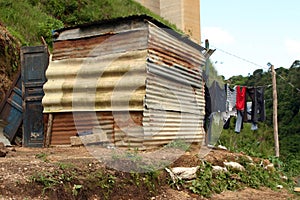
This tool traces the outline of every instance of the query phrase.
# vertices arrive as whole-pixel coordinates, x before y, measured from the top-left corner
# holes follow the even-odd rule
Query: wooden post
[[[273,126],[274,132],[275,150],[275,156],[278,157],[279,157],[279,146],[278,131],[277,114],[277,97],[276,80],[276,73],[273,65],[271,65],[272,76],[273,94]]]
[[[51,138],[52,129],[53,123],[53,114],[50,113],[49,115],[47,129],[46,136],[45,147],[49,147],[50,146]]]

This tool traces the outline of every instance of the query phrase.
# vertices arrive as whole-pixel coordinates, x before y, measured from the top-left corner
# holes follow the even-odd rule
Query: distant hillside
[[[170,24],[169,22],[154,14],[150,11],[133,0],[25,0],[21,1],[9,0],[0,0],[0,21],[6,26],[10,33],[20,40],[23,45],[34,45],[41,44],[41,35],[45,38],[46,42],[51,45],[52,37],[52,30],[53,30],[68,26],[73,26],[79,24],[106,19],[109,19],[133,15],[147,14],[169,26],[177,30],[175,25]]]

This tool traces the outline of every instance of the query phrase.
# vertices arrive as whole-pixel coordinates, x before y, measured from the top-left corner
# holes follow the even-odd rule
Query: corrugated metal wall
[[[136,111],[133,115],[142,118],[143,104],[145,93],[146,67],[147,51],[147,41],[148,29],[145,22],[140,20],[136,21],[129,20],[121,25],[117,23],[92,26],[80,28],[68,29],[60,33],[54,44],[54,48],[52,60],[46,73],[48,81],[44,86],[45,96],[43,99],[44,113],[54,113],[51,145],[66,144],[70,144],[69,137],[77,134],[81,132],[91,132],[94,126],[105,127],[105,132],[113,134],[111,137],[113,142],[120,146],[125,146],[132,142],[131,146],[142,146],[142,141],[141,137],[128,136],[122,130],[128,126],[128,119],[126,123],[122,123],[122,119],[128,118],[128,113],[123,111]],[[142,135],[142,129],[140,128],[134,131],[130,129],[133,135]],[[104,121],[103,113],[106,117]]]
[[[205,105],[201,66],[203,66],[205,60],[200,51],[182,42],[150,22],[149,25],[149,52],[147,64],[147,77],[146,88],[145,107],[143,123],[145,138],[144,145],[148,147],[154,147],[158,145],[166,144],[174,140],[183,140],[187,142],[201,142],[204,137],[203,121],[205,113]]]

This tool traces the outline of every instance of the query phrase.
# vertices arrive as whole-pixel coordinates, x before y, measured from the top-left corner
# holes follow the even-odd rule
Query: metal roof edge
[[[203,51],[207,49],[203,47],[200,44],[196,43],[190,39],[185,35],[180,33],[168,26],[154,18],[148,15],[142,14],[144,15],[131,15],[131,16],[108,19],[92,22],[78,25],[74,26],[67,27],[60,29],[56,30],[55,29],[53,34],[55,35],[55,32],[59,34],[60,33],[67,30],[70,30],[78,28],[82,29],[83,28],[87,28],[93,26],[99,26],[107,24],[112,24],[121,23],[125,21],[133,20],[142,21],[148,21],[163,29],[171,35],[175,37],[181,41],[185,43],[202,52]]]

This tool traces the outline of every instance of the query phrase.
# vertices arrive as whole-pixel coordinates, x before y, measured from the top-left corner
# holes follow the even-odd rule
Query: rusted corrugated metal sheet
[[[145,102],[146,106],[144,113],[143,123],[145,138],[144,145],[148,147],[154,147],[158,145],[166,144],[174,140],[182,140],[188,142],[201,142],[204,137],[203,123],[205,112],[205,106],[204,93],[201,68],[204,64],[205,60],[201,52],[170,35],[162,29],[150,22],[149,25],[149,55],[147,65],[147,72],[146,93]]]
[[[113,132],[114,122],[112,114],[108,112],[80,112],[76,113],[54,113],[53,120],[52,135],[50,145],[66,145],[70,144],[70,137],[78,135],[91,134],[94,127],[99,127],[106,133],[108,137],[110,142],[114,142],[114,137]]]
[[[173,141],[180,140],[190,143],[195,142],[201,142],[204,137],[202,130],[203,124],[201,120],[197,117],[199,116],[188,113],[174,112],[170,111],[166,111],[154,109],[148,109],[144,111],[143,125],[144,131],[144,146],[148,148],[152,148],[164,145],[169,143]]]
[[[145,62],[147,55],[147,50],[142,51],[134,51],[115,55],[104,56],[100,58],[83,58],[60,60],[52,61],[46,73],[48,81],[44,86],[45,95],[43,99],[44,113],[48,113],[82,111],[94,111],[131,110],[143,110],[143,100],[145,93],[145,78],[146,80]]]
[[[58,113],[54,113],[53,120],[52,135],[50,145],[66,145],[70,144],[70,138],[71,136],[92,134],[93,128],[97,127],[101,129],[107,136],[109,143],[121,147],[142,147],[143,143],[142,118],[142,111],[134,111],[130,112],[90,112]],[[131,134],[124,134],[129,133]]]

